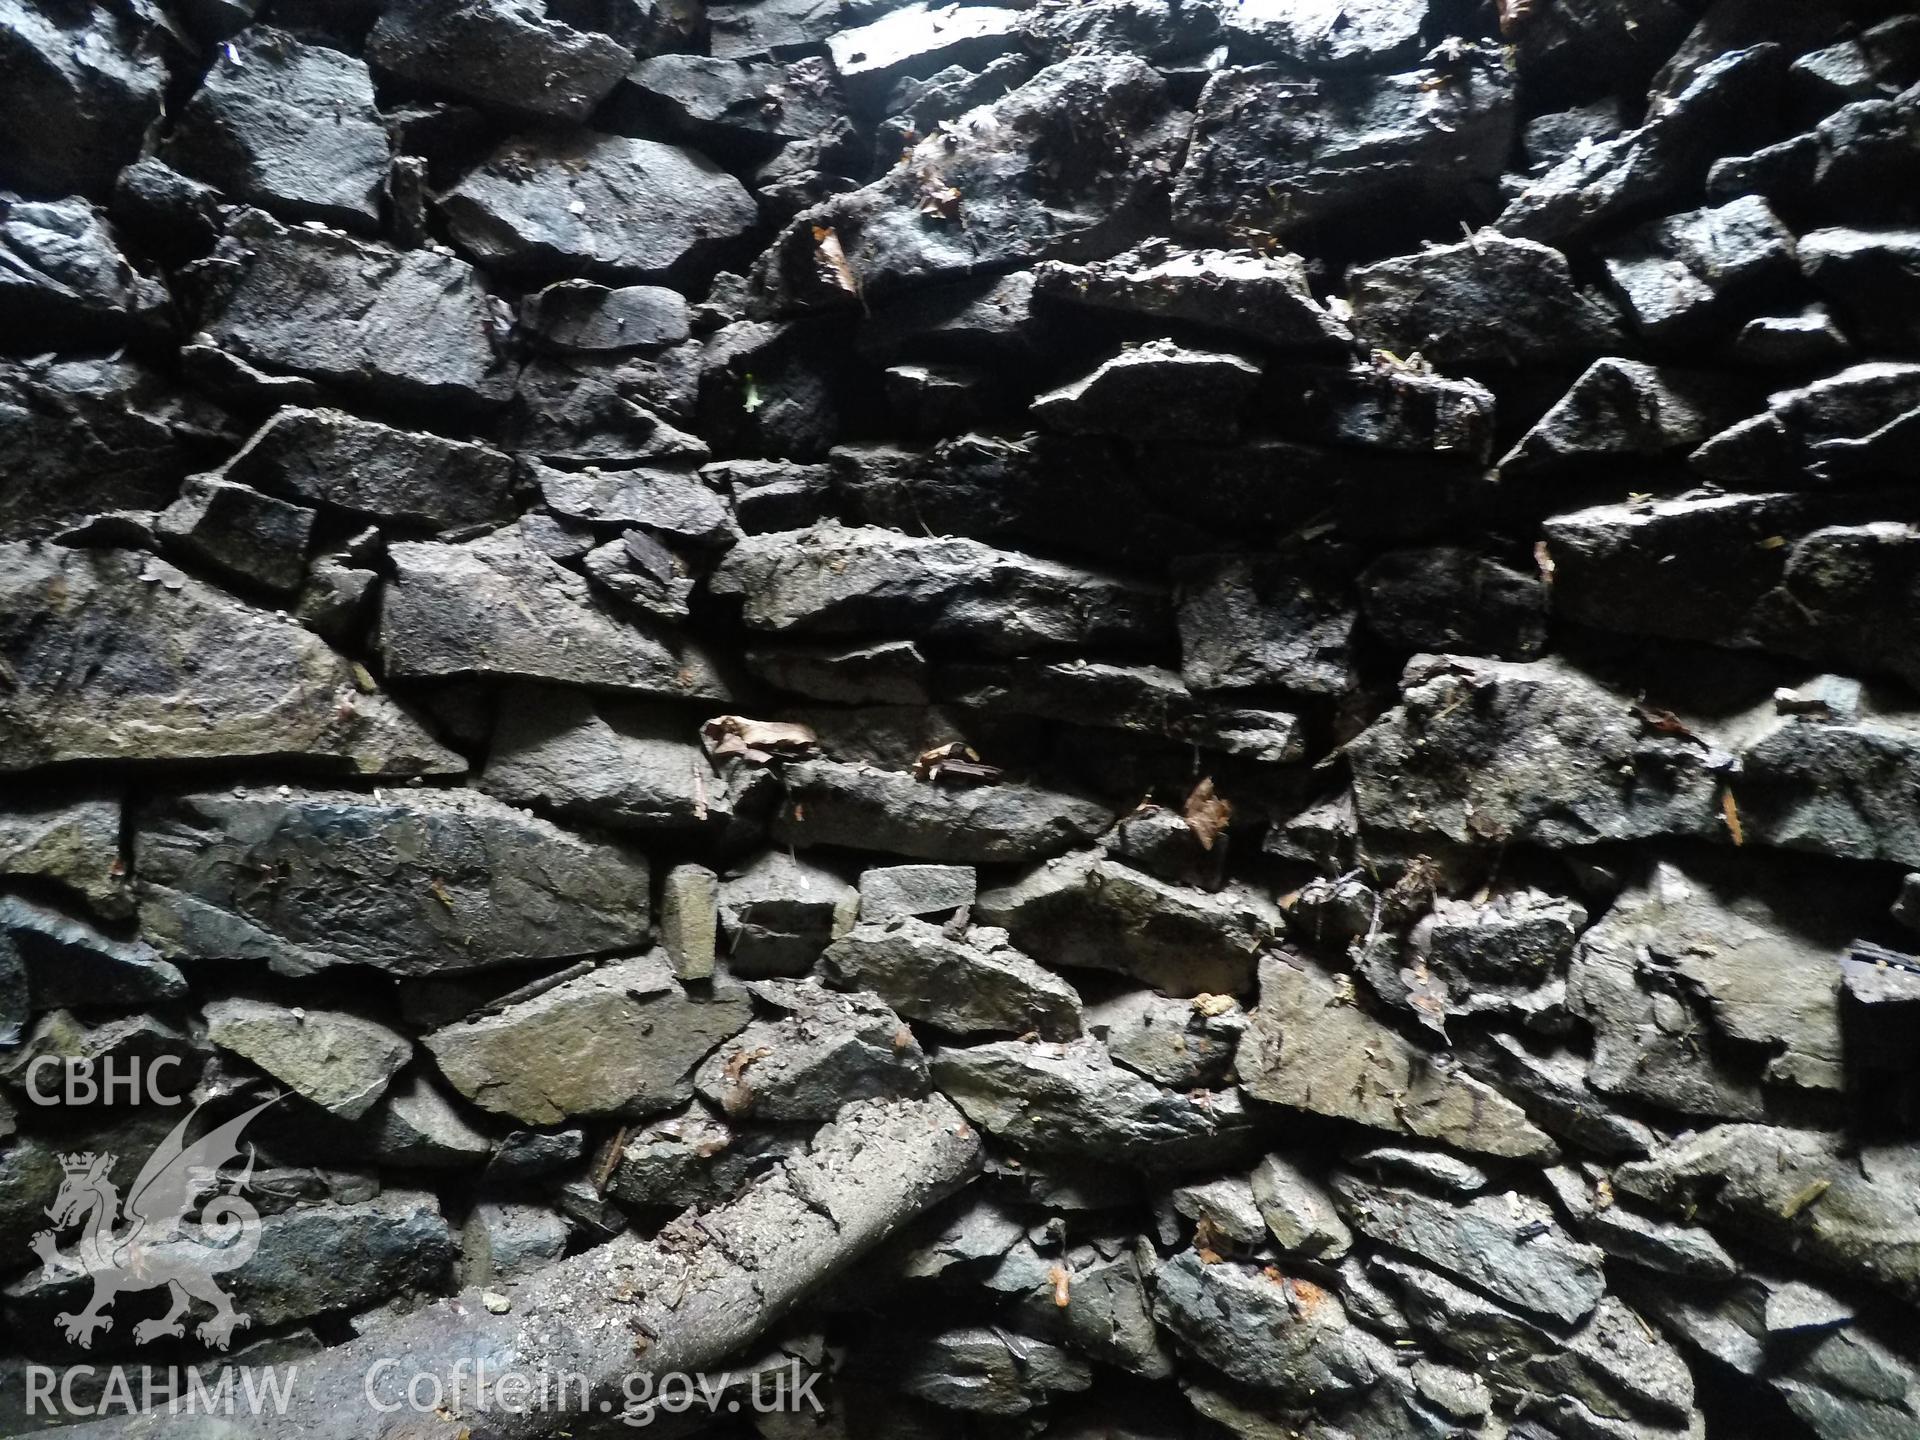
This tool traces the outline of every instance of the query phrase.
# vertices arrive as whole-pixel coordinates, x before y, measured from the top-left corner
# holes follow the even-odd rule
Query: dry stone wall
[[[1901,1440],[1920,1420],[1920,13],[1898,0],[234,0],[0,0],[0,1363],[0,1434],[37,1432],[102,1399],[106,1366],[299,1366],[300,1403],[243,1431],[277,1437],[628,1435],[619,1411],[506,1416],[455,1390],[400,1421],[361,1408],[360,1369],[382,1353],[446,1375],[462,1355],[585,1367],[596,1401],[675,1364],[816,1376],[824,1414],[649,1415],[657,1433],[896,1440],[1048,1435],[1081,1440]],[[245,1202],[247,1254],[209,1258],[217,1204]],[[210,1434],[109,1409],[75,1435]],[[194,1182],[155,1191],[151,1165],[210,1132]],[[96,1367],[34,1413],[30,1375]]]

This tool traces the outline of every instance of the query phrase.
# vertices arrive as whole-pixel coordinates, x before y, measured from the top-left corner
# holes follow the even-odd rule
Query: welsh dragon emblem
[[[274,1100],[268,1100],[189,1143],[185,1138],[200,1107],[195,1107],[158,1146],[135,1178],[124,1204],[109,1176],[118,1157],[111,1152],[62,1155],[64,1177],[53,1203],[45,1210],[54,1227],[35,1234],[32,1243],[49,1276],[66,1273],[93,1280],[93,1295],[83,1311],[55,1316],[68,1340],[91,1349],[95,1332],[111,1330],[114,1319],[106,1311],[118,1294],[168,1287],[171,1302],[166,1315],[136,1324],[133,1337],[139,1343],[186,1334],[183,1319],[194,1299],[211,1306],[215,1313],[195,1327],[198,1338],[224,1351],[234,1330],[250,1323],[248,1314],[236,1311],[214,1276],[244,1267],[256,1252],[260,1228],[259,1212],[241,1193],[251,1178],[255,1155],[249,1145],[244,1169],[223,1183],[219,1172],[241,1155],[240,1132]],[[78,1224],[83,1227],[71,1254],[56,1248],[56,1233]],[[195,1222],[187,1219],[201,1196],[213,1190]]]

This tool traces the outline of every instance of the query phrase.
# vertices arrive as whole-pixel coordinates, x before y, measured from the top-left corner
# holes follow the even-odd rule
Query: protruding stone
[[[353,773],[372,775],[459,774],[466,766],[385,695],[362,683],[355,667],[290,618],[245,605],[153,556],[122,550],[79,550],[23,544],[0,546],[0,663],[13,680],[0,693],[0,772],[70,761],[169,761],[303,757]]]
[[[1071,986],[1004,942],[994,945],[985,931],[975,930],[961,937],[949,937],[943,928],[919,919],[897,917],[886,923],[862,923],[828,948],[821,959],[827,974],[839,984],[876,993],[906,1016],[955,1034],[990,1032],[1021,1034],[1036,1031],[1050,1039],[1073,1039],[1081,1030],[1079,998]]]
[[[521,961],[561,959],[639,945],[647,932],[648,896],[646,860],[623,846],[578,837],[475,792],[421,790],[374,797],[344,792],[243,791],[194,794],[157,802],[139,813],[134,838],[143,931],[164,954],[196,959],[264,962],[282,974],[303,974],[337,965],[364,965],[394,974],[429,975]],[[293,873],[304,878],[297,888],[284,883]]]
[[[831,872],[799,860],[786,851],[771,851],[722,881],[719,893],[720,919],[724,932],[724,953],[731,973],[749,976],[806,974],[825,947],[853,927],[857,911],[857,894],[851,886]]]
[[[508,272],[537,275],[587,273],[608,280],[655,280],[685,264],[699,264],[755,224],[759,213],[741,184],[698,153],[665,143],[580,131],[564,137],[538,134],[507,141],[438,200],[454,240],[480,264]]]
[[[1243,1090],[1252,1098],[1439,1142],[1474,1153],[1538,1160],[1553,1154],[1553,1144],[1511,1100],[1457,1068],[1441,1064],[1359,1009],[1355,1000],[1332,984],[1280,957],[1261,961],[1260,996],[1235,1060]]]
[[[753,988],[762,1001],[788,1013],[781,1019],[754,1022],[714,1050],[694,1077],[699,1093],[734,1119],[772,1122],[829,1121],[848,1100],[905,1098],[927,1093],[927,1061],[911,1031],[895,1012],[871,994],[836,994],[809,982],[762,982]]]
[[[393,1074],[412,1056],[412,1045],[404,1036],[373,1020],[345,1012],[288,1007],[247,997],[223,997],[205,1005],[209,1037],[217,1046],[241,1056],[325,1110],[346,1119],[359,1119],[382,1097]]]
[[[718,878],[711,870],[696,864],[681,864],[670,869],[663,882],[659,908],[661,938],[678,980],[690,981],[711,979],[714,973],[718,934]]]
[[[741,1031],[751,1017],[746,993],[734,988],[697,1000],[686,995],[671,977],[666,961],[648,957],[614,962],[505,1008],[431,1032],[423,1042],[450,1083],[477,1106],[534,1125],[552,1125],[576,1116],[642,1116],[666,1110],[692,1097],[694,1068],[719,1043]]]

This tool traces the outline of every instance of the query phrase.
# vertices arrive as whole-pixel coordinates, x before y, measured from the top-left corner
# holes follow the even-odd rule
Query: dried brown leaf
[[[1183,809],[1183,818],[1204,849],[1210,851],[1218,838],[1231,822],[1232,808],[1230,802],[1216,793],[1212,780],[1208,777],[1201,780],[1187,797]]]

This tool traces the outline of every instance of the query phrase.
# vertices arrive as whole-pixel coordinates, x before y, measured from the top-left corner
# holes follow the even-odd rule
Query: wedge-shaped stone
[[[1355,333],[1404,357],[1415,351],[1442,366],[1504,361],[1518,366],[1538,361],[1575,359],[1617,350],[1623,339],[1617,317],[1605,299],[1576,285],[1566,256],[1543,244],[1482,232],[1464,241],[1355,268],[1349,278]]]
[[[93,912],[107,919],[123,919],[132,914],[132,894],[121,851],[121,805],[117,798],[82,793],[69,797],[17,798],[0,812],[0,875],[33,877],[56,883],[84,899]]]
[[[164,160],[181,172],[214,185],[234,199],[261,206],[290,219],[319,219],[369,233],[378,229],[391,155],[388,134],[376,109],[372,78],[364,62],[340,49],[305,43],[269,26],[250,26],[220,49],[200,86],[185,105],[161,151]]]
[[[1020,1035],[1034,1030],[1051,1039],[1069,1039],[1081,1033],[1079,998],[1071,986],[1001,940],[997,947],[978,929],[960,938],[949,937],[941,927],[916,918],[899,917],[884,923],[862,924],[830,946],[822,957],[827,975],[839,984],[875,993],[909,1019],[927,1022],[956,1035],[991,1031]]]
[[[1242,993],[1251,988],[1258,950],[1281,930],[1281,913],[1262,893],[1236,884],[1216,894],[1171,884],[1124,864],[1090,853],[1063,857],[1036,868],[1010,884],[984,893],[972,912],[978,921],[1007,929],[1021,949],[1050,965],[1118,971],[1173,996]]]
[[[729,691],[709,658],[692,642],[634,618],[621,618],[593,603],[587,581],[534,548],[519,530],[509,529],[461,546],[413,541],[390,547],[397,578],[384,595],[380,640],[392,675],[428,677],[468,674],[526,678],[678,699],[727,699]]]
[[[938,1051],[933,1060],[933,1083],[975,1123],[1015,1148],[1032,1153],[1164,1170],[1207,1168],[1227,1163],[1253,1147],[1252,1122],[1232,1092],[1189,1094],[1168,1091],[1113,1063],[1099,1041],[1080,1040],[1065,1044],[1030,1043],[1018,1040]]]
[[[1697,1203],[1706,1217],[1736,1228],[1741,1237],[1843,1277],[1886,1289],[1910,1302],[1920,1299],[1920,1216],[1912,1201],[1920,1180],[1920,1149],[1909,1142],[1858,1143],[1847,1136],[1753,1124],[1728,1124],[1685,1137],[1645,1161],[1621,1167],[1614,1179],[1619,1190],[1677,1211]]]
[[[1665,835],[1716,838],[1726,832],[1720,777],[1731,757],[1692,734],[1665,733],[1635,710],[1636,701],[1555,660],[1519,663],[1424,655],[1411,661],[1403,678],[1402,703],[1348,744],[1357,816],[1367,830],[1445,839],[1457,844],[1493,844],[1522,840],[1552,848]]]
[[[106,348],[117,341],[158,330],[164,323],[169,302],[165,286],[136,270],[123,255],[113,232],[91,205],[79,200],[31,201],[0,192],[0,301],[10,314],[9,348],[84,348],[90,341]]]
[[[927,1093],[927,1060],[910,1029],[893,1010],[871,993],[838,994],[810,982],[762,981],[751,986],[757,998],[786,1013],[779,1019],[756,1021],[712,1051],[693,1077],[699,1093],[733,1119],[781,1123],[830,1120],[848,1100],[910,1098]]]
[[[466,766],[385,695],[364,692],[351,663],[286,616],[247,605],[149,555],[120,550],[75,550],[23,543],[0,545],[0,666],[12,679],[0,692],[0,773],[68,761],[164,761],[304,758],[366,775],[459,774]]]
[[[1388,1352],[1348,1322],[1344,1306],[1336,1296],[1306,1278],[1288,1278],[1273,1269],[1227,1261],[1207,1264],[1195,1250],[1185,1250],[1164,1261],[1155,1274],[1154,1315],[1196,1356],[1237,1382],[1302,1403],[1329,1400],[1365,1389],[1379,1379]]]
[[[400,430],[334,409],[283,408],[268,420],[221,470],[222,477],[314,504],[323,504],[389,521],[436,530],[503,520],[512,517],[513,462],[507,455],[490,447],[448,439],[433,434]]]
[[[919,780],[911,772],[811,759],[785,767],[786,802],[776,814],[773,829],[776,838],[798,846],[834,845],[959,864],[981,864],[1038,859],[1086,842],[1110,826],[1115,814],[1107,804],[1080,795],[1012,782],[957,789]]]
[[[626,847],[583,839],[476,792],[423,790],[373,797],[336,791],[281,795],[271,791],[211,792],[156,802],[138,815],[134,840],[143,930],[162,953],[183,958],[263,961],[289,975],[352,963],[403,975],[427,975],[522,961],[563,959],[643,944],[650,900],[646,860]]]
[[[1048,648],[1136,647],[1164,642],[1172,628],[1166,592],[1157,587],[985,545],[977,541],[826,524],[804,531],[748,536],[726,555],[709,580],[715,594],[742,596],[745,622],[754,630],[825,636],[900,629],[996,655]]]
[[[885,178],[809,210],[787,229],[757,265],[754,277],[761,302],[775,309],[857,305],[913,286],[1053,258],[1073,259],[1120,250],[1151,232],[1153,210],[1166,196],[1165,170],[1187,130],[1185,115],[1173,108],[1163,77],[1133,56],[1084,55],[1053,64],[999,100],[968,112],[910,151]],[[1035,164],[1036,155],[1073,155],[1062,165]]]
[[[1409,1190],[1369,1185],[1349,1175],[1335,1181],[1345,1217],[1363,1236],[1411,1254],[1518,1308],[1567,1326],[1576,1324],[1591,1312],[1606,1290],[1602,1250],[1566,1236],[1543,1201],[1515,1192],[1485,1195],[1463,1203],[1438,1199]]]
[[[673,1108],[693,1096],[693,1070],[714,1047],[747,1026],[752,1011],[745,991],[729,989],[696,1001],[680,988],[663,959],[652,956],[615,962],[498,1011],[434,1031],[423,1040],[448,1082],[479,1107],[534,1125],[552,1125],[577,1116],[645,1116]]]
[[[302,1007],[297,1010],[252,997],[228,996],[211,1001],[205,1008],[209,1038],[216,1045],[249,1061],[311,1102],[344,1119],[359,1119],[381,1099],[394,1073],[411,1057],[413,1047],[406,1037],[371,1019],[345,1012]]]
[[[368,40],[367,57],[378,67],[410,81],[511,113],[580,122],[610,93],[629,69],[645,23],[643,7],[632,0],[603,0],[554,12],[505,0],[402,0],[386,7]]]
[[[1462,188],[1497,178],[1513,142],[1516,119],[1513,78],[1492,48],[1467,47],[1449,70],[1413,70],[1386,76],[1345,76],[1303,81],[1279,65],[1227,70],[1213,77],[1200,97],[1193,136],[1173,193],[1175,224],[1187,232],[1223,237],[1247,233],[1286,236],[1394,204],[1458,205]]]
[[[1083,263],[1045,262],[1034,269],[1033,286],[1036,295],[1092,308],[1184,322],[1233,333],[1273,349],[1312,351],[1341,350],[1351,346],[1353,336],[1312,294],[1304,260],[1289,252],[1185,248],[1156,240],[1112,258]]]
[[[698,263],[757,223],[758,211],[745,187],[697,152],[665,143],[582,131],[560,137],[544,133],[509,140],[438,200],[454,240],[480,264],[503,271],[572,277],[583,271],[611,280],[657,280],[684,262]]]
[[[1694,449],[1740,415],[1740,390],[1720,376],[1617,358],[1596,360],[1557,403],[1526,432],[1499,464],[1503,475],[1532,476],[1603,467],[1634,459],[1661,459]]]
[[[460,259],[435,250],[398,251],[323,229],[284,227],[260,211],[248,211],[232,223],[217,255],[216,283],[203,317],[203,328],[218,349],[262,371],[308,377],[391,404],[396,398],[468,409],[504,403],[513,395],[513,375],[501,362],[495,343],[511,324],[504,306],[483,289],[477,272]]]
[[[1554,1153],[1553,1142],[1529,1121],[1519,1106],[1491,1087],[1417,1049],[1396,1032],[1363,1012],[1332,983],[1279,956],[1261,961],[1259,1004],[1253,1012],[1235,1058],[1242,1090],[1253,1099],[1353,1121],[1374,1128],[1433,1140],[1473,1153],[1542,1161]]]

